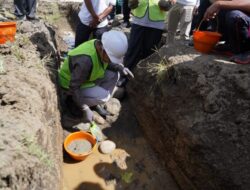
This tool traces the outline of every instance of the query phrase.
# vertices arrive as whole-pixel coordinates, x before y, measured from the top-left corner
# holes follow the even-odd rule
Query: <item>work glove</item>
[[[82,109],[83,115],[83,120],[86,122],[92,123],[93,121],[93,113],[90,108],[86,105],[84,105]]]
[[[120,73],[124,75],[129,79],[135,78],[134,77],[133,73],[128,69],[129,68],[123,67],[120,72]]]

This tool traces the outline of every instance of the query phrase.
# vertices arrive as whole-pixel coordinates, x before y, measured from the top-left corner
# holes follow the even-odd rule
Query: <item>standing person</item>
[[[180,36],[182,40],[187,40],[189,39],[189,35],[191,28],[193,13],[193,11],[197,9],[199,6],[200,0],[170,0],[174,3],[175,3],[171,9],[170,10],[168,16],[168,25],[167,29],[168,33],[167,44],[171,44],[174,43],[175,34],[179,23],[180,23]]]
[[[139,61],[147,57],[152,54],[157,47],[161,39],[164,27],[164,21],[166,16],[166,12],[161,10],[158,4],[159,0],[129,0],[129,6],[131,10],[132,16],[132,22],[130,36],[128,46],[128,50],[124,58],[124,65],[131,70],[136,66]],[[127,82],[127,78],[121,78],[117,85],[118,86],[125,86]]]
[[[141,59],[143,59],[152,54],[160,42],[164,27],[164,22],[166,15],[165,11],[161,11],[158,5],[158,0],[140,0],[140,4],[138,0],[130,0],[129,5],[131,9],[132,16],[132,20],[131,31],[128,46],[128,50],[125,56],[124,61],[124,65],[130,69],[133,69]]]
[[[107,17],[111,12],[113,8],[116,4],[116,0],[84,0],[79,13],[78,15],[80,19],[80,21],[78,24],[76,29],[75,46],[76,47],[82,43],[88,41],[90,37],[91,33],[92,33],[94,38],[99,39],[101,39],[102,34],[107,31],[108,31],[108,21]]]
[[[26,20],[24,19],[32,20],[36,19],[36,7],[37,1],[35,0],[14,0],[15,12],[15,13],[17,20]]]
[[[113,30],[103,33],[101,40],[94,39],[86,42],[80,45],[76,48],[68,52],[68,56],[65,60],[59,71],[59,82],[61,87],[65,90],[67,95],[66,100],[68,103],[68,109],[73,110],[77,109],[70,109],[70,106],[76,107],[80,112],[85,122],[92,122],[93,118],[93,114],[90,108],[94,109],[101,115],[105,117],[107,113],[107,111],[99,105],[103,104],[109,100],[119,78],[119,72],[129,77],[134,75],[126,68],[122,64],[124,55],[127,50],[128,45],[126,36],[123,32]]]
[[[123,4],[122,8],[123,16],[124,26],[127,28],[131,27],[130,20],[130,11],[131,11],[128,5],[128,0],[123,0]]]
[[[218,16],[220,23],[219,28],[225,40],[225,44],[223,44],[224,47],[216,48],[225,51],[230,51],[236,55],[231,57],[231,60],[237,63],[242,64],[250,64],[250,0],[216,0],[206,11],[204,15],[204,19],[208,20],[213,19]]]

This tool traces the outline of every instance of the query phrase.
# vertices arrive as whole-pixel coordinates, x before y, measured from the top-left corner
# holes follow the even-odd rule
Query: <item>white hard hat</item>
[[[111,30],[110,31],[103,33],[101,41],[106,52],[112,63],[121,63],[123,62],[123,58],[128,48],[128,43],[126,35],[121,31]]]

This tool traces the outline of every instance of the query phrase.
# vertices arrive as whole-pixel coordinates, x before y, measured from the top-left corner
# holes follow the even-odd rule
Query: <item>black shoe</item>
[[[16,16],[16,20],[19,21],[23,21],[27,20],[27,19],[25,15],[20,15],[22,16]]]
[[[126,28],[130,28],[131,26],[131,25],[130,21],[127,21],[125,26]]]
[[[122,25],[123,27],[130,28],[131,26],[131,25],[130,21],[124,21]]]
[[[36,17],[30,17],[26,16],[27,20],[32,21],[39,21],[40,19]]]
[[[128,79],[124,77],[125,78],[119,78],[121,79],[117,82],[116,86],[119,87],[125,87],[128,81]]]
[[[96,111],[99,115],[105,118],[107,118],[105,117],[111,115],[109,112],[100,105],[96,105],[96,106],[91,107],[91,111],[92,110]]]

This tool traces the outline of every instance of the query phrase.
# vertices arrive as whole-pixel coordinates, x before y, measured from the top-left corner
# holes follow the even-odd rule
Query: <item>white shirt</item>
[[[192,6],[194,6],[199,7],[200,3],[200,0],[177,0],[177,3],[179,3],[183,5]]]
[[[96,14],[97,15],[101,14],[107,8],[111,5],[115,6],[116,4],[116,0],[91,0],[92,5],[94,10]],[[80,11],[78,15],[80,19],[83,24],[89,26],[89,25],[92,20],[92,16],[88,10],[85,4],[85,1],[83,1],[83,3],[81,7]],[[108,21],[106,17],[97,27],[98,28],[106,26],[108,23]]]

